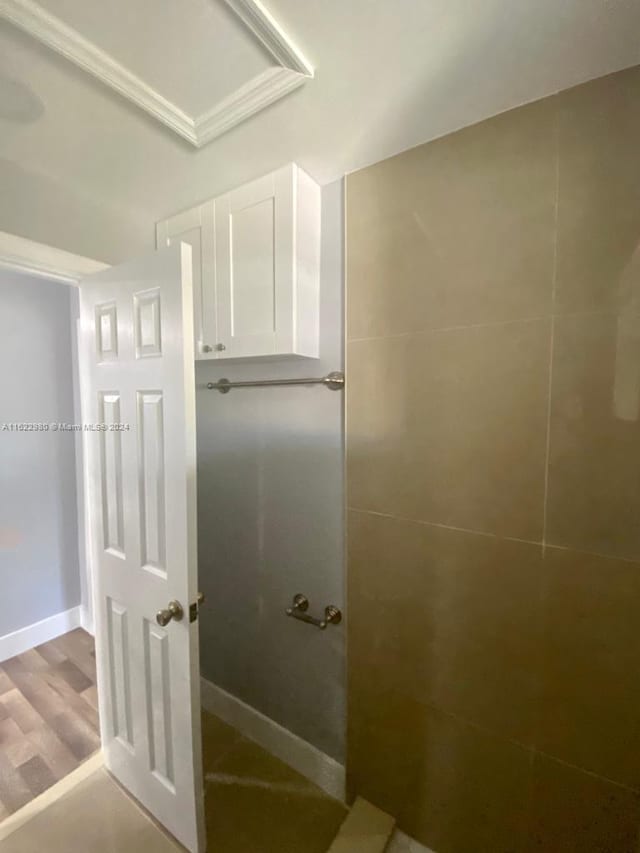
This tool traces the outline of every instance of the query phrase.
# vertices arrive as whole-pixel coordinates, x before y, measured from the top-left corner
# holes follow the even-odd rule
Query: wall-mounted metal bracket
[[[309,603],[308,599],[302,594],[296,594],[293,599],[293,606],[285,610],[287,615],[304,622],[313,625],[321,630],[325,630],[328,624],[339,624],[342,619],[342,614],[339,608],[333,605],[328,605],[325,609],[325,614],[324,619],[318,619],[307,614]]]

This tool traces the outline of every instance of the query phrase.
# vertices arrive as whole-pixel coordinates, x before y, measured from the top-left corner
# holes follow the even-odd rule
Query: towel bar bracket
[[[293,599],[293,606],[286,609],[286,615],[312,625],[324,631],[329,624],[339,624],[342,619],[342,614],[339,608],[333,605],[329,605],[325,608],[324,619],[321,619],[311,616],[306,612],[309,607],[309,600],[302,594],[296,594]]]
[[[334,391],[341,390],[345,387],[345,378],[344,373],[337,371],[333,371],[323,377],[263,380],[239,381],[231,381],[225,378],[222,378],[216,382],[210,382],[205,386],[210,390],[216,390],[224,394],[228,393],[232,388],[253,387],[283,386],[304,385],[323,385],[329,389]]]

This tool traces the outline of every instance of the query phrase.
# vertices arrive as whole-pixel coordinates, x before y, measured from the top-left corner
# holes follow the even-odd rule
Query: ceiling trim
[[[141,108],[195,146],[201,147],[300,86],[314,76],[314,69],[259,0],[224,0],[256,38],[265,46],[278,65],[256,76],[201,115],[191,116],[167,99],[108,53],[32,0],[0,0],[0,15],[48,47],[66,58]]]
[[[0,268],[70,284],[77,284],[79,280],[86,276],[106,269],[109,265],[16,235],[0,231]]]

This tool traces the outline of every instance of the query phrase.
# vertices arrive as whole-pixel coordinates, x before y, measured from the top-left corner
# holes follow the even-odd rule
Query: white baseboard
[[[0,638],[0,663],[8,659],[81,626],[81,608],[79,606],[55,615],[4,636]]]
[[[331,796],[342,801],[345,801],[345,770],[344,766],[312,745],[253,708],[206,679],[201,677],[201,702],[204,709],[216,715],[225,722],[306,777]]]
[[[81,604],[80,609],[80,626],[88,633],[93,636],[95,636],[95,631],[94,622],[92,617],[89,613],[88,608]]]
[[[396,829],[393,834],[389,843],[386,849],[386,853],[433,853],[433,851]]]

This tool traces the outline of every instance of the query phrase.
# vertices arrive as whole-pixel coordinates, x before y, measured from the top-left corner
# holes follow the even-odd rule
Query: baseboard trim
[[[337,761],[274,721],[206,679],[201,677],[201,702],[204,709],[212,713],[303,775],[331,796],[344,802],[345,798],[345,768]]]
[[[94,620],[90,615],[87,607],[81,604],[80,609],[80,626],[88,633],[93,636],[95,636],[95,631]]]
[[[26,651],[36,646],[49,641],[81,626],[81,607],[78,606],[62,612],[4,636],[0,638],[0,663]]]
[[[99,769],[104,766],[104,758],[101,749],[85,761],[69,774],[49,788],[33,800],[4,819],[0,825],[0,842],[4,840],[23,826]]]

